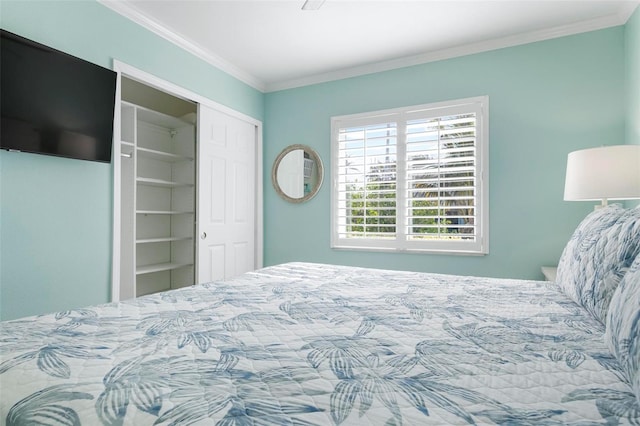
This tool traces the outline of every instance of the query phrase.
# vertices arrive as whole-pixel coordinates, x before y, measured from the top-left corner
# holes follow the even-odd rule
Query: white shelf
[[[195,212],[191,211],[175,211],[153,210],[136,210],[137,215],[138,214],[153,215],[175,215],[188,214],[192,214]]]
[[[135,182],[144,185],[169,188],[184,187],[193,187],[193,184],[170,181],[160,179],[137,177]]]
[[[179,241],[190,240],[193,238],[191,237],[161,237],[159,238],[154,238],[140,239],[136,240],[137,245],[138,244],[153,243],[170,242]]]
[[[194,265],[191,263],[175,263],[169,262],[167,263],[154,264],[150,265],[138,266],[136,269],[136,275],[148,274],[149,273],[165,271],[177,269]]]
[[[157,160],[169,162],[192,161],[193,157],[189,157],[156,150],[146,148],[138,147],[137,151],[140,157],[144,157]]]
[[[171,116],[143,107],[136,105],[137,115],[138,120],[158,126],[170,129],[176,129],[192,125],[192,124],[180,118]]]

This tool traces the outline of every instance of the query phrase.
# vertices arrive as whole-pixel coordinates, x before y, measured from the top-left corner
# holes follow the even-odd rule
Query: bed
[[[640,245],[621,235],[613,262],[602,247],[584,242],[593,236],[584,229],[596,229],[606,215],[600,212],[585,219],[563,253],[557,276],[565,285],[549,282],[432,274],[296,262],[268,267],[228,280],[169,291],[132,300],[3,322],[0,331],[0,421],[9,424],[98,424],[335,425],[360,424],[386,425],[447,424],[640,424],[639,375],[640,269]],[[604,276],[609,300],[602,319],[599,301],[590,305],[579,291],[569,292],[571,277],[577,281]],[[595,249],[590,255],[600,267],[593,275],[583,266],[585,251]],[[629,210],[615,209],[620,223]],[[634,235],[640,228],[627,229]]]

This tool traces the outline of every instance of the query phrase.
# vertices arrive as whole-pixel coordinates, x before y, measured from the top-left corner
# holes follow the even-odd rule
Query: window
[[[455,252],[474,254],[487,254],[488,248],[488,96],[332,118],[332,248],[407,251]]]

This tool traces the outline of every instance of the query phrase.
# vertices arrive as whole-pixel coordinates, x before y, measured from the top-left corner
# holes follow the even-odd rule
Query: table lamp
[[[615,146],[606,146],[575,151],[568,154],[564,196],[564,200],[573,201],[601,201],[601,205],[595,208],[606,206],[609,200],[621,200],[640,199],[640,145],[617,145]]]

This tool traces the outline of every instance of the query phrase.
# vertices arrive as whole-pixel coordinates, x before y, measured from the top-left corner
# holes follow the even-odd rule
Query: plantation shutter
[[[407,120],[406,126],[407,238],[411,240],[432,239],[450,239],[475,240],[476,236],[476,144],[476,113],[463,113],[436,117]]]
[[[463,100],[332,118],[332,170],[334,182],[332,198],[332,247],[339,248],[487,253],[488,199],[487,165],[488,145],[487,119],[488,113],[488,98],[482,97]]]
[[[397,226],[396,219],[397,206],[396,201],[397,140],[398,133],[397,123],[393,121],[385,121],[372,124],[362,124],[339,129],[338,139],[338,202],[339,206],[338,219],[340,238],[355,239],[395,239]]]

